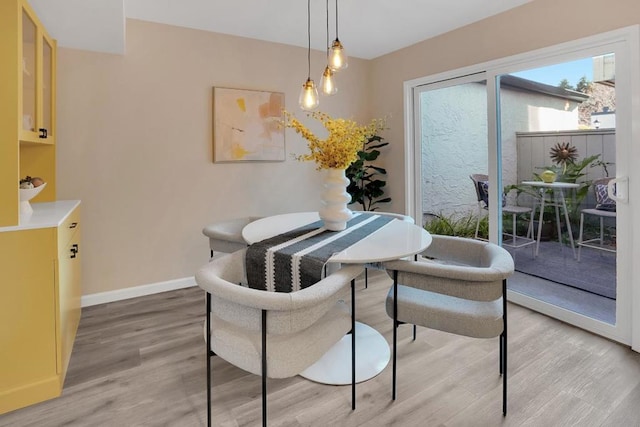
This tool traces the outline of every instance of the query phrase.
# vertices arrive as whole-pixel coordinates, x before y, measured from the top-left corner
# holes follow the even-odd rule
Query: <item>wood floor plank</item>
[[[623,346],[521,307],[509,304],[509,412],[506,418],[501,415],[502,382],[498,372],[498,343],[496,339],[480,340],[419,328],[417,340],[412,342],[410,325],[399,328],[398,367],[398,400],[391,401],[391,366],[387,367],[380,375],[357,386],[357,410],[351,411],[351,386],[332,386],[314,383],[300,377],[268,381],[268,417],[270,426],[290,427],[393,426],[559,426],[563,425],[640,427],[640,355]],[[83,313],[62,397],[0,416],[0,427],[114,426],[206,426],[205,348],[203,340],[204,304],[203,293],[196,287],[86,308]],[[260,377],[244,372],[216,356],[213,360],[213,414],[215,426],[239,427],[260,425],[261,416]],[[392,323],[384,311],[384,302],[391,283],[385,272],[369,271],[369,288],[365,290],[362,279],[357,282],[357,320],[377,328],[391,343]]]
[[[629,392],[613,411],[608,416],[601,425],[601,427],[629,426],[630,427],[640,427],[640,418],[638,414],[640,413],[640,385],[639,385]]]
[[[604,411],[610,411],[621,403],[632,390],[640,384],[640,354],[631,354],[622,348],[615,346],[598,358],[591,359],[583,365],[582,375],[570,384],[566,390],[573,395]]]
[[[525,427],[550,426],[570,426],[593,427],[600,426],[606,417],[605,412],[598,409],[567,392],[561,392],[552,400],[542,407],[531,417],[521,424]]]

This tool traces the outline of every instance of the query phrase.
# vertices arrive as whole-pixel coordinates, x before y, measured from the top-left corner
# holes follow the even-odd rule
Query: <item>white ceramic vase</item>
[[[324,182],[323,180],[324,189],[321,195],[322,207],[319,211],[320,218],[324,221],[324,225],[327,230],[336,231],[345,230],[347,221],[352,217],[351,211],[347,208],[347,204],[351,199],[350,195],[346,192],[346,188],[349,182],[345,175],[345,169],[327,169],[324,173]]]

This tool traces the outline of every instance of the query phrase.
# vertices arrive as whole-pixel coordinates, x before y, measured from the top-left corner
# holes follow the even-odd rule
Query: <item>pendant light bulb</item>
[[[299,97],[299,104],[300,108],[306,111],[311,111],[317,108],[319,104],[318,92],[314,82],[310,77],[310,59],[311,41],[310,18],[310,0],[308,0],[307,7],[307,27],[308,45],[307,54],[308,76],[306,81],[303,85]]]
[[[346,69],[348,66],[348,59],[346,53],[342,44],[339,39],[338,32],[339,23],[338,14],[338,0],[336,0],[335,3],[336,33],[336,37],[331,46],[329,54],[329,59],[328,64],[332,71],[336,72],[342,70]]]
[[[299,104],[300,108],[306,111],[310,111],[314,110],[318,107],[319,103],[318,91],[315,85],[314,81],[308,78],[302,87],[299,98]]]
[[[328,95],[332,95],[336,94],[338,90],[336,85],[334,72],[333,72],[328,65],[324,70],[321,81],[321,86],[323,94]]]
[[[331,48],[329,56],[329,66],[334,72],[346,69],[348,66],[348,59],[345,51],[343,46],[337,37],[333,42]]]

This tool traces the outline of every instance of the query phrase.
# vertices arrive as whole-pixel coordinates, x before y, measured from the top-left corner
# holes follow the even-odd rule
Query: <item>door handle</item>
[[[615,178],[610,180],[607,185],[607,192],[609,197],[617,202],[628,203],[628,183],[629,179],[626,175],[625,177]]]

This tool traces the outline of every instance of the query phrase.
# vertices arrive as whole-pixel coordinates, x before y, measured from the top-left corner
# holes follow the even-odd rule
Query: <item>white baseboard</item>
[[[81,297],[81,306],[85,307],[112,302],[174,290],[196,286],[194,276],[155,283],[117,290],[85,295]]]

